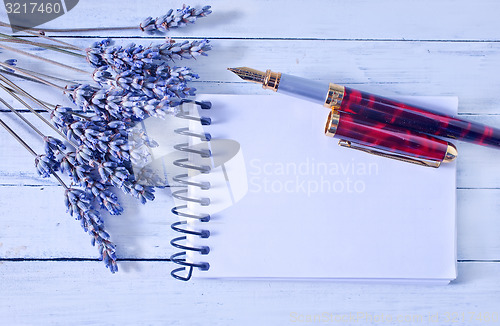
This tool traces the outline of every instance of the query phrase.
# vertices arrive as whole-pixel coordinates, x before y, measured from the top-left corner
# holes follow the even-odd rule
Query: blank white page
[[[426,167],[385,158],[338,146],[338,140],[323,135],[328,109],[313,103],[285,96],[225,95],[204,95],[199,98],[212,101],[212,109],[202,113],[212,117],[212,126],[204,126],[204,131],[212,134],[212,173],[193,175],[193,180],[212,182],[212,189],[206,190],[190,187],[189,196],[211,198],[209,207],[190,203],[189,208],[195,212],[211,213],[212,219],[209,223],[190,223],[193,228],[210,230],[211,236],[205,240],[190,236],[191,244],[210,246],[209,255],[188,254],[189,261],[207,261],[211,267],[207,272],[195,271],[195,277],[212,278],[384,279],[421,280],[450,280],[456,277],[455,201],[456,185],[456,163],[442,164],[439,169]],[[457,112],[457,99],[453,97],[406,97],[401,100],[453,115]]]

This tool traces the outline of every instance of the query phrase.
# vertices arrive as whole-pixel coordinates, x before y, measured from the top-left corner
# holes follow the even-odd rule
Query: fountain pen
[[[427,109],[382,97],[335,84],[308,80],[303,78],[271,71],[261,71],[245,67],[227,68],[244,80],[261,84],[263,88],[313,101],[323,105],[331,110],[327,120],[325,131],[326,135],[340,138],[339,145],[409,162],[432,167],[439,167],[442,162],[450,162],[456,158],[457,152],[455,145],[436,137],[450,138],[492,147],[500,148],[500,130],[476,123],[470,122]]]

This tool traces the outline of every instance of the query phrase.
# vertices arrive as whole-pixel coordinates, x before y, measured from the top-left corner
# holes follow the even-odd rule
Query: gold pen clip
[[[419,165],[437,168],[441,165],[441,161],[437,161],[425,159],[421,159],[413,157],[400,154],[396,154],[379,149],[375,149],[371,147],[364,145],[341,139],[340,139],[338,144],[343,147],[345,147],[362,151],[371,154],[384,157],[398,160]]]

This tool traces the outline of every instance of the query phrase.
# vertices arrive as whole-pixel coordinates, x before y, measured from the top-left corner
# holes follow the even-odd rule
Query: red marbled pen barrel
[[[500,150],[500,129],[494,128],[477,123],[467,121],[416,106],[407,104],[379,96],[344,87],[344,93],[340,105],[336,108],[338,111],[358,116],[358,119],[366,121],[376,121],[400,127],[404,129],[436,136],[455,139],[476,144],[499,148]]]

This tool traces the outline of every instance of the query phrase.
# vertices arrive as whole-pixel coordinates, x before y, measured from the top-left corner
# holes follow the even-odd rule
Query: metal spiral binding
[[[208,262],[202,262],[196,263],[186,261],[187,251],[198,252],[203,255],[208,254],[210,250],[208,246],[195,247],[188,244],[186,235],[192,235],[202,238],[208,238],[211,233],[207,230],[196,231],[183,227],[187,225],[189,219],[195,219],[201,222],[207,222],[211,219],[209,214],[196,214],[188,211],[188,205],[180,205],[172,208],[171,212],[176,215],[186,219],[172,224],[171,228],[175,231],[185,235],[172,239],[169,244],[183,251],[173,254],[169,259],[182,267],[172,270],[171,275],[178,280],[187,281],[191,278],[194,267],[204,271],[210,268]],[[209,198],[193,198],[187,196],[188,190],[183,188],[172,193],[173,197],[181,201],[198,203],[203,206],[207,206],[211,203]],[[188,158],[184,158],[173,161],[173,165],[190,170],[195,170],[201,173],[210,173],[210,166],[202,166],[190,163]],[[188,173],[176,175],[173,180],[181,184],[192,187],[198,187],[201,189],[206,190],[210,188],[209,182],[199,182],[189,181]],[[208,157],[212,156],[209,150],[190,148],[188,143],[184,143],[173,146],[176,150],[188,153],[200,155],[202,157]],[[209,141],[212,137],[207,133],[195,133],[186,128],[179,128],[174,131],[175,133],[186,136],[198,138],[203,141]],[[191,116],[182,110],[175,116],[182,119],[199,121],[203,125],[211,125],[211,120],[207,117],[199,117]],[[188,100],[184,100],[180,103],[194,103],[204,109],[211,109],[211,102],[200,102]]]

